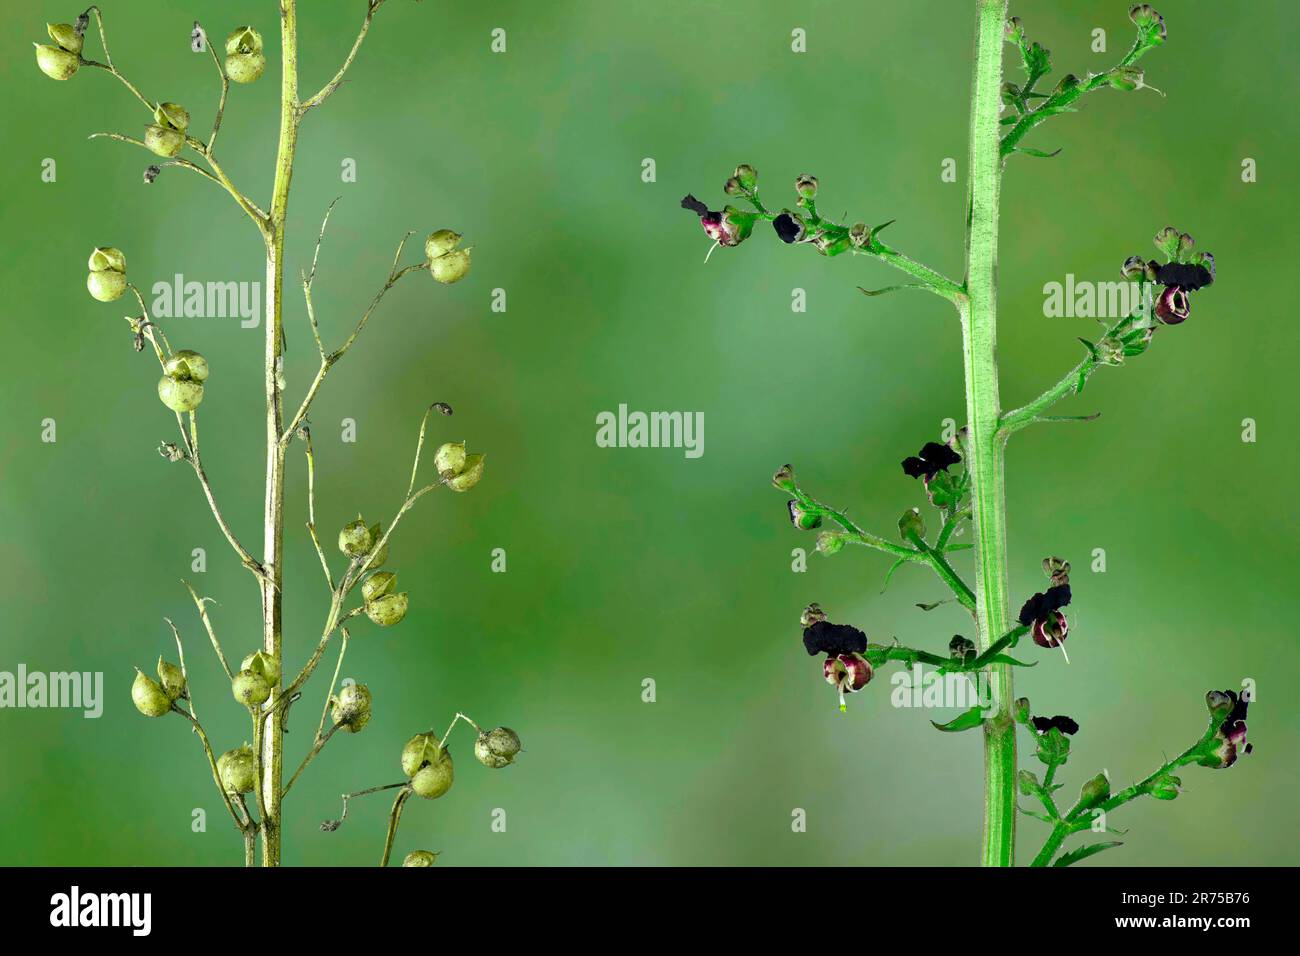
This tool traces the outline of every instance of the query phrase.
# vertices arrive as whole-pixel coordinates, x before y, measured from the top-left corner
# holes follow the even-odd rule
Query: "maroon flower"
[[[910,477],[924,477],[927,481],[940,471],[947,472],[948,468],[961,462],[961,456],[947,445],[936,442],[928,442],[922,448],[918,456],[907,457],[901,462],[904,473]]]
[[[753,216],[746,214],[738,214],[734,220],[727,215],[728,211],[736,213],[730,206],[726,212],[711,210],[703,202],[689,194],[681,200],[681,206],[693,212],[699,216],[702,227],[707,235],[721,246],[727,247],[739,245],[752,232]]]
[[[865,657],[857,653],[849,653],[825,658],[823,669],[825,680],[839,691],[839,704],[841,711],[846,711],[845,694],[857,692],[867,685],[873,676],[873,669]]]
[[[1018,618],[1020,624],[1030,628],[1031,637],[1037,645],[1046,648],[1060,647],[1068,633],[1068,621],[1060,609],[1071,602],[1071,590],[1069,584],[1060,584],[1048,588],[1046,592],[1036,593],[1023,605]]]
[[[1246,719],[1249,700],[1230,690],[1221,692],[1213,690],[1207,694],[1207,705],[1213,715],[1222,715],[1223,719],[1212,740],[1213,748],[1196,762],[1202,765],[1216,769],[1226,769],[1234,764],[1241,753],[1250,754],[1253,748],[1247,741],[1247,728]]]
[[[1181,286],[1167,286],[1156,300],[1155,312],[1158,319],[1166,325],[1178,324],[1186,320],[1190,313],[1190,300],[1187,292]]]

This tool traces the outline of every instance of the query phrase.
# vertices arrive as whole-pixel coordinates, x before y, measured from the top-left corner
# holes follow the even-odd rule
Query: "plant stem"
[[[380,867],[387,867],[390,859],[392,848],[402,812],[406,800],[410,797],[412,792],[409,787],[404,787],[398,794],[391,809],[385,842],[380,863]]]
[[[977,647],[983,652],[1008,629],[1003,443],[998,435],[1000,405],[996,358],[997,258],[1001,159],[999,139],[1000,93],[1006,0],[977,0],[978,16],[970,127],[970,199],[966,251],[966,302],[957,302],[962,321],[966,403],[968,420],[967,470],[972,480],[972,505],[976,562]],[[1008,866],[1014,862],[1016,771],[1016,738],[1010,711],[1013,696],[1011,670],[1008,665],[990,665],[990,688],[998,712],[984,723],[985,763],[985,814],[981,858],[983,865]]]
[[[285,448],[281,441],[283,406],[280,386],[283,339],[282,295],[286,217],[300,114],[298,101],[296,0],[280,0],[282,52],[281,113],[273,192],[267,227],[265,355],[266,439],[263,565],[266,574],[261,583],[264,651],[280,662],[282,658],[283,509]],[[267,719],[262,741],[262,776],[260,788],[264,804],[262,865],[279,866],[281,859],[280,801],[283,758],[283,708],[275,708]]]

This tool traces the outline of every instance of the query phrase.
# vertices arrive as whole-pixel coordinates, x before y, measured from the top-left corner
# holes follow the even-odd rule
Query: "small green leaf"
[[[974,547],[973,543],[958,543],[947,545],[944,549],[945,553],[968,550]]]
[[[923,611],[931,611],[946,603],[950,603],[956,599],[950,598],[930,603],[917,603],[915,606]]]
[[[895,291],[907,289],[925,289],[929,287],[919,283],[909,283],[891,286],[875,290],[869,290],[860,286],[857,288],[865,295],[871,297],[883,295]]]
[[[931,720],[932,725],[937,729],[944,732],[958,732],[968,730],[980,726],[984,719],[981,706],[977,705],[957,716],[949,722],[941,724]]]
[[[1108,849],[1124,845],[1119,841],[1106,841],[1092,844],[1067,852],[1053,862],[1052,867],[1066,867]]]
[[[988,660],[988,663],[1005,664],[1012,666],[1025,667],[1032,667],[1037,666],[1038,662],[1026,663],[1004,654],[997,654]]]
[[[898,558],[891,566],[886,573],[883,584],[881,594],[885,593],[896,570],[904,564],[908,563],[907,558]]]
[[[1050,825],[1054,825],[1055,821],[1045,814],[1025,809],[1017,804],[1017,810],[1021,813],[1025,815],[1039,820]]]
[[[898,220],[892,219],[884,223],[873,228],[871,232],[873,237],[878,236],[883,230],[897,221]]]
[[[1058,148],[1051,152],[1028,147],[1015,147],[1013,151],[1039,158],[1053,158],[1061,153],[1063,148]]]

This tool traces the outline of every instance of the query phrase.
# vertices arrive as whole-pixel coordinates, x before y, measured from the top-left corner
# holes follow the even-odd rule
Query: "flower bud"
[[[1002,102],[1004,106],[1015,106],[1019,101],[1019,97],[1021,92],[1020,87],[1013,83],[1009,82],[1004,82],[1001,87],[1000,94]]]
[[[907,509],[900,518],[898,524],[901,537],[905,540],[909,540],[913,536],[923,538],[926,532],[924,520],[918,508]]]
[[[133,683],[131,691],[133,702],[137,710],[142,714],[149,717],[156,717],[163,716],[171,709],[172,701],[158,683],[137,669],[137,675]]]
[[[1166,226],[1157,232],[1154,238],[1154,243],[1157,249],[1170,261],[1176,260],[1180,233],[1173,226]]]
[[[88,263],[87,289],[94,298],[103,302],[113,301],[121,297],[126,291],[127,283],[125,274],[126,262],[124,254],[118,249],[111,247],[98,247],[93,250]]]
[[[464,470],[466,462],[465,442],[447,442],[439,446],[434,455],[434,461],[435,467],[440,477],[451,477],[459,474]]]
[[[817,538],[815,547],[818,552],[828,556],[836,554],[846,545],[846,539],[843,533],[824,531]]]
[[[443,750],[437,736],[432,733],[416,734],[405,744],[401,754],[400,762],[402,769],[406,776],[411,777],[423,766],[437,761]]]
[[[271,688],[279,683],[281,675],[281,664],[271,655],[262,650],[258,650],[245,657],[241,663],[241,671],[250,671],[263,679]]]
[[[247,707],[252,708],[259,706],[270,697],[271,685],[262,675],[250,669],[245,669],[236,674],[231,684],[232,694],[236,700]]]
[[[391,593],[396,583],[396,577],[394,573],[381,571],[370,576],[362,585],[362,591],[363,601],[368,604]]]
[[[260,34],[250,26],[241,26],[229,35],[226,41],[226,57],[225,66],[226,74],[232,81],[243,84],[254,82],[263,74],[266,64],[266,59],[262,51],[263,43]]]
[[[158,660],[157,671],[160,685],[164,693],[170,701],[175,701],[183,694],[186,686],[186,680],[182,669],[177,665],[166,661],[160,656]]]
[[[805,199],[810,199],[815,198],[818,190],[818,181],[816,177],[810,174],[802,174],[796,180],[795,185],[795,189],[800,198]]]
[[[1155,799],[1162,800],[1174,800],[1181,792],[1181,778],[1171,774],[1165,774],[1150,782],[1146,787],[1146,792]]]
[[[1092,807],[1108,798],[1110,794],[1110,784],[1104,773],[1100,773],[1082,785],[1079,798],[1079,805],[1084,808]]]
[[[723,189],[726,194],[734,196],[745,195],[745,190],[738,179],[734,176],[727,179],[724,185]]]
[[[1024,31],[1022,22],[1020,18],[1014,16],[1005,21],[1004,32],[1004,36],[1007,42],[1012,44],[1019,45],[1024,39]]]
[[[794,527],[801,530],[811,530],[820,526],[823,520],[819,512],[805,510],[798,501],[790,500],[788,504],[789,516]]]
[[[434,865],[439,854],[431,851],[423,850],[416,850],[406,855],[402,863],[402,867],[430,867]]]
[[[745,191],[751,191],[756,188],[758,175],[755,168],[747,164],[739,164],[735,170],[733,176]]]
[[[1123,264],[1120,271],[1122,276],[1127,279],[1146,277],[1146,262],[1139,256],[1135,255],[1127,258]]]
[[[864,223],[859,222],[851,226],[849,232],[848,237],[851,245],[855,248],[863,248],[870,245],[872,236],[871,229]]]
[[[207,360],[199,353],[192,350],[185,349],[178,351],[164,363],[164,374],[175,379],[186,379],[201,383],[205,382],[209,376],[209,366]]]
[[[1138,27],[1141,37],[1149,45],[1160,45],[1167,37],[1167,29],[1162,15],[1149,4],[1141,3],[1133,6],[1129,12],[1130,20]]]
[[[1068,585],[1071,566],[1069,562],[1059,557],[1047,557],[1042,560],[1043,571],[1049,578],[1052,586]]]
[[[485,465],[485,456],[481,454],[471,454],[466,457],[463,470],[453,477],[446,481],[447,487],[454,491],[463,492],[470,490],[481,480]]]
[[[175,379],[164,375],[158,382],[157,390],[160,400],[170,409],[178,413],[195,411],[203,399],[204,387],[201,383],[185,379]]]
[[[351,733],[358,733],[371,719],[372,696],[366,685],[355,683],[344,685],[337,696],[331,698],[332,704],[331,716],[335,723],[341,725],[342,729]]]
[[[1014,720],[1018,723],[1024,724],[1028,724],[1032,716],[1031,705],[1028,698],[1022,697],[1015,700],[1012,711]]]
[[[800,621],[801,628],[806,629],[811,627],[815,624],[826,621],[828,619],[826,614],[819,604],[814,602],[807,605],[801,614]]]
[[[78,71],[80,63],[78,55],[56,45],[40,44],[34,44],[37,63],[40,70],[52,79],[63,81],[69,79]]]
[[[387,627],[399,623],[406,615],[409,604],[408,592],[388,594],[365,605],[365,613],[377,625]]]
[[[790,464],[785,464],[775,473],[772,480],[775,487],[781,490],[792,493],[796,491],[798,487],[793,468]]]
[[[250,745],[245,745],[225,752],[217,759],[218,775],[225,791],[230,794],[242,794],[252,792],[257,785],[255,755]]]
[[[485,733],[480,733],[475,743],[474,750],[476,759],[485,766],[492,769],[500,769],[512,763],[521,749],[521,742],[516,732],[509,728],[499,727]]]
[[[1142,69],[1132,66],[1114,68],[1107,75],[1107,81],[1113,88],[1123,91],[1134,91],[1144,86],[1144,73]]]
[[[339,534],[338,541],[339,550],[350,557],[361,557],[369,553],[373,547],[374,542],[369,529],[364,520],[360,518],[346,524]]]

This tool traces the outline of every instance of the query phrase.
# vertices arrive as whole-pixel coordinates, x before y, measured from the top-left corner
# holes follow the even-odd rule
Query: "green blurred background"
[[[792,574],[791,550],[814,542],[792,529],[768,475],[790,460],[810,490],[885,534],[920,492],[897,465],[963,410],[959,329],[946,304],[919,294],[866,300],[854,289],[893,281],[884,265],[781,247],[767,231],[703,264],[708,241],[677,202],[689,190],[714,204],[737,161],[757,165],[769,203],[790,203],[796,173],[817,173],[824,212],[893,225],[891,242],[954,276],[960,272],[972,11],[969,3],[393,2],[384,7],[344,87],[303,125],[293,191],[286,286],[289,396],[295,404],[316,365],[297,285],[325,205],[338,195],[315,292],[326,340],[338,344],[382,281],[401,233],[452,225],[474,244],[474,271],[452,288],[415,275],[395,288],[314,406],[319,523],[326,538],[359,509],[376,521],[400,504],[422,409],[437,399],[457,409],[435,432],[489,453],[488,477],[471,495],[424,498],[394,537],[391,562],[414,604],[399,628],[357,627],[343,674],[368,683],[377,699],[369,728],[331,743],[286,802],[287,864],[373,864],[390,801],[358,801],[337,834],[320,833],[343,791],[394,780],[404,739],[461,711],[520,730],[528,753],[503,773],[478,767],[458,733],[459,780],[447,798],[409,806],[395,850],[442,849],[444,864],[971,864],[977,859],[982,761],[978,736],[935,734],[924,712],[894,711],[883,679],[841,713],[799,641],[798,612],[811,599],[873,636],[938,649],[970,621],[950,605],[923,615],[913,604],[942,597],[938,580],[908,567],[882,596],[883,557],[856,548]],[[1163,0],[1170,41],[1143,63],[1158,94],[1102,92],[1033,135],[1031,146],[1065,149],[1055,161],[1016,157],[1005,178],[1001,257],[1001,361],[1006,404],[1027,400],[1076,361],[1092,320],[1043,318],[1044,282],[1117,279],[1117,266],[1170,222],[1216,253],[1220,279],[1145,357],[1099,373],[1063,413],[1103,412],[1097,424],[1035,427],[1011,443],[1008,488],[1014,594],[1040,589],[1039,559],[1061,553],[1077,567],[1069,666],[1053,655],[1017,679],[1038,710],[1080,720],[1066,792],[1104,766],[1120,784],[1141,776],[1202,732],[1205,690],[1259,681],[1250,723],[1256,752],[1227,773],[1189,768],[1177,803],[1138,802],[1113,816],[1129,844],[1097,861],[1110,864],[1295,864],[1296,674],[1294,359],[1299,341],[1285,263],[1296,259],[1294,7],[1283,0],[1237,6]],[[255,590],[222,541],[191,474],[154,453],[175,427],[155,397],[156,361],[131,351],[120,304],[98,305],[84,291],[84,262],[94,244],[124,248],[132,280],[261,281],[260,241],[223,192],[179,169],[141,186],[146,152],[85,134],[142,131],[144,112],[112,77],[90,69],[59,85],[37,73],[29,44],[80,8],[45,1],[6,11],[3,46],[6,330],[2,362],[0,669],[104,671],[106,711],[97,721],[63,710],[0,710],[0,864],[236,864],[241,856],[195,742],[180,720],[146,721],[130,707],[131,670],[173,650],[164,614],[182,627],[198,709],[220,750],[248,736],[179,578],[217,600],[212,618],[231,656],[254,649],[259,629]],[[268,77],[232,91],[217,155],[255,200],[268,201],[278,105],[276,4],[118,2],[105,5],[113,59],[149,95],[184,103],[204,131],[217,94],[210,59],[187,49],[196,16],[216,39],[247,21],[267,36]],[[261,332],[218,317],[164,322],[173,346],[201,349],[214,366],[203,409],[205,462],[224,510],[245,542],[261,543]],[[1106,68],[1131,41],[1125,2],[1034,3],[1013,6],[1064,72]],[[326,611],[320,571],[305,531],[305,471],[295,445],[287,498],[286,643],[289,668],[304,660]],[[618,408],[704,412],[705,454],[595,447],[595,414]],[[359,1],[301,5],[301,84],[314,91],[341,62],[365,10]],[[297,765],[318,715],[332,656],[291,719],[287,763]],[[1019,852],[1026,863],[1046,833],[1026,817]],[[1107,573],[1088,573],[1092,548],[1107,550]],[[208,572],[190,573],[192,548],[207,549]],[[1094,27],[1106,29],[1109,53],[1089,52]],[[1242,184],[1242,158],[1258,161],[1258,183]],[[789,51],[794,27],[807,30],[808,53]],[[944,158],[957,159],[959,183],[940,181]],[[192,808],[207,810],[207,833],[191,833]],[[357,443],[340,442],[342,419],[357,420]],[[491,573],[492,549],[507,550],[508,572]],[[507,53],[488,50],[495,27],[507,30]],[[793,288],[807,290],[807,313],[790,312]],[[40,181],[43,158],[57,160],[57,183]],[[507,290],[508,312],[489,310],[494,288]],[[57,443],[40,442],[45,417],[57,420]],[[791,833],[793,809],[807,810],[807,833]],[[1240,440],[1245,417],[1258,421],[1258,442]],[[507,810],[507,832],[491,832],[493,809]],[[344,158],[356,160],[357,182],[340,182]]]

